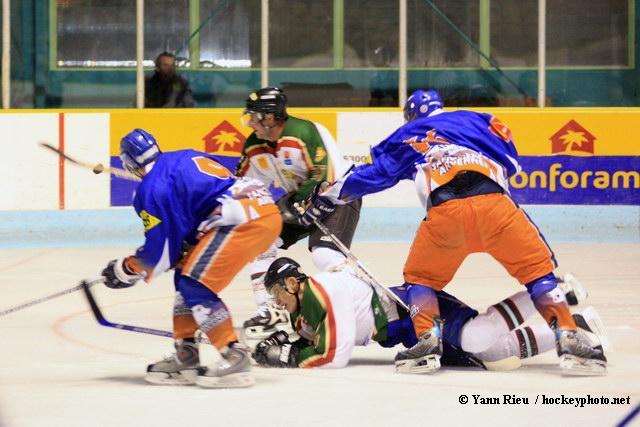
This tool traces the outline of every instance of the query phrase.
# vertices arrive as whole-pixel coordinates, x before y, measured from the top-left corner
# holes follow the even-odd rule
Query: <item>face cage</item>
[[[129,172],[141,178],[142,178],[143,174],[140,169],[144,169],[144,166],[139,166],[135,165],[135,163],[127,153],[121,153],[119,157],[120,157],[123,167]]]
[[[265,117],[264,113],[254,111],[247,109],[245,109],[242,114],[241,119],[241,123],[243,127],[249,127],[249,123],[253,117],[254,114],[255,116],[256,121],[262,125],[262,121],[263,121]]]

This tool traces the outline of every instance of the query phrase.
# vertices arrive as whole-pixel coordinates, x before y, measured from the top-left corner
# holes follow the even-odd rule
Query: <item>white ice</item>
[[[615,425],[640,401],[640,244],[559,244],[554,246],[561,271],[572,271],[589,289],[588,303],[596,307],[604,322],[614,349],[608,353],[609,371],[605,377],[562,377],[553,352],[528,360],[520,370],[500,373],[471,369],[444,369],[430,376],[395,375],[392,360],[397,349],[384,349],[374,344],[356,350],[348,368],[340,370],[285,370],[254,368],[257,385],[251,389],[210,390],[189,386],[151,386],[143,381],[146,365],[172,352],[172,340],[108,328],[96,324],[80,291],[0,318],[0,423],[3,427],[50,426],[269,426],[357,425],[410,426],[490,425],[495,426],[596,426]],[[95,277],[108,260],[128,254],[133,248],[0,249],[0,310],[77,285],[81,278]],[[94,289],[106,317],[111,321],[170,330],[173,291],[170,273],[149,284],[140,284],[127,290],[111,290],[101,286]],[[521,289],[494,260],[484,255],[471,255],[446,290],[473,306],[482,309]],[[401,283],[402,264],[410,246],[406,243],[354,244],[354,251],[380,280],[389,285]],[[253,298],[246,270],[221,295],[231,309],[237,326],[254,312]],[[542,394],[555,397],[630,397],[631,404],[584,406],[534,404],[536,397]],[[474,405],[472,395],[502,398],[506,394],[529,399],[529,405]],[[298,258],[309,271],[313,271],[304,245],[299,244],[286,254]],[[204,352],[205,362],[215,359],[213,349]],[[463,393],[471,400],[465,406],[458,401]]]

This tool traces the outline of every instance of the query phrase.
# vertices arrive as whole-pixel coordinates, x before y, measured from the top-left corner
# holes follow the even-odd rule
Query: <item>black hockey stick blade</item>
[[[124,324],[111,322],[105,318],[95,299],[90,289],[90,282],[82,281],[80,285],[85,295],[95,318],[100,325],[107,327],[134,332],[159,336],[173,338],[173,333],[168,331],[138,326]],[[205,337],[198,336],[197,341],[203,343],[210,343]]]

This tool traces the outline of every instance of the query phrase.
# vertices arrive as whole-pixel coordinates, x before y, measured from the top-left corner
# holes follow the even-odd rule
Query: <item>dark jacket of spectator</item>
[[[190,85],[186,78],[180,76],[177,72],[175,64],[175,56],[167,52],[162,52],[156,59],[156,68],[155,73],[145,79],[145,108],[189,108],[194,106],[194,101]]]

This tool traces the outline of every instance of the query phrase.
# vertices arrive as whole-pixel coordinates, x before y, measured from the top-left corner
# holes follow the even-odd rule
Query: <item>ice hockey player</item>
[[[229,311],[218,295],[242,268],[275,241],[281,229],[281,217],[268,189],[257,180],[234,177],[231,172],[204,153],[192,150],[183,150],[161,153],[154,136],[141,129],[136,129],[123,137],[120,144],[120,156],[125,167],[143,180],[136,189],[133,205],[144,226],[145,242],[133,255],[109,262],[102,274],[109,288],[128,288],[141,279],[147,282],[168,269],[175,268],[174,278],[176,293],[173,311],[173,322],[176,354],[147,367],[146,381],[158,384],[196,384],[208,388],[246,387],[255,383],[250,371],[250,354],[247,348],[238,342]],[[220,352],[222,361],[210,367],[201,367],[195,333],[199,329]]]
[[[336,206],[391,187],[404,178],[414,180],[427,213],[418,230],[403,271],[405,281],[411,285],[408,296],[418,343],[413,347],[396,355],[396,364],[412,364],[423,373],[425,364],[437,369],[436,359],[442,355],[441,319],[436,294],[448,284],[467,255],[476,252],[488,252],[514,277],[527,288],[536,308],[555,332],[560,365],[564,370],[600,373],[607,363],[603,351],[592,346],[578,333],[564,296],[553,273],[556,264],[554,255],[536,226],[526,214],[509,196],[508,178],[520,169],[510,129],[497,118],[489,114],[462,110],[444,113],[442,99],[436,91],[418,91],[409,98],[404,109],[406,123],[372,149],[373,163],[356,167],[329,188],[319,185],[312,195],[313,205],[304,214],[303,222],[310,222],[327,214]]]
[[[290,258],[281,257],[270,266],[264,282],[278,304],[282,304],[291,314],[295,330],[301,338],[296,340],[284,331],[278,331],[257,345],[252,357],[261,365],[275,367],[320,367],[340,368],[347,365],[354,347],[366,345],[372,340],[385,347],[392,347],[399,344],[412,348],[418,341],[409,314],[395,302],[378,295],[370,286],[353,274],[353,270],[348,267],[336,272],[323,272],[311,278],[302,272],[298,263]],[[484,313],[480,314],[453,296],[443,291],[437,291],[436,296],[443,324],[441,331],[443,346],[441,358],[433,359],[434,365],[483,367],[490,370],[509,370],[519,367],[523,359],[555,348],[555,334],[547,325],[540,323],[527,326],[522,323],[537,312],[527,292],[522,291],[492,306]],[[601,345],[598,336],[592,332],[589,323],[600,327],[597,332],[602,333],[601,322],[593,308],[584,311],[588,316],[573,314],[582,327],[577,330],[596,347]],[[410,363],[396,363],[396,373],[429,372],[433,364],[415,366]],[[414,285],[389,288],[406,303]]]
[[[289,323],[285,312],[279,311],[269,304],[269,297],[264,288],[264,274],[277,255],[277,247],[285,249],[309,235],[308,247],[315,266],[322,271],[340,263],[345,259],[341,252],[312,225],[300,225],[299,216],[292,205],[308,198],[315,185],[325,180],[332,181],[343,175],[351,165],[343,159],[329,131],[323,125],[288,115],[286,95],[280,88],[266,87],[249,94],[244,115],[254,132],[246,140],[236,172],[237,175],[257,178],[268,186],[273,185],[287,193],[277,202],[283,217],[284,225],[278,243],[256,259],[249,267],[254,294],[258,308],[257,315],[244,323],[246,336],[263,338],[269,335],[276,323]],[[322,221],[345,245],[350,246],[359,218],[361,200],[354,200],[351,204],[338,207],[334,212]]]

